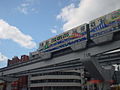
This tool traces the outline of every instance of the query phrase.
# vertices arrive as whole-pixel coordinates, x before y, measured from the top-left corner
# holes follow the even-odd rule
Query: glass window
[[[80,30],[81,28],[81,32],[84,32],[85,30],[85,26],[81,26]]]
[[[76,29],[74,29],[73,28],[72,33],[78,33]]]
[[[95,26],[95,22],[91,22],[90,25],[91,28],[94,28]]]

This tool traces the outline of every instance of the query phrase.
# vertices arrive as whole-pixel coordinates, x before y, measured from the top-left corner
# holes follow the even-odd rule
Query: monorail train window
[[[73,29],[72,33],[73,32],[74,33],[78,33],[77,30],[78,29]]]
[[[95,23],[96,22],[91,22],[90,25],[91,28],[94,28],[96,26]]]
[[[40,43],[41,48],[44,44],[42,43]]]
[[[73,29],[69,30],[69,34],[70,36],[73,32]]]
[[[68,33],[64,33],[63,38],[68,37],[69,37],[69,33],[67,32]]]
[[[84,32],[85,30],[85,26],[81,26],[80,30],[81,28],[81,32]]]
[[[49,41],[46,41],[46,45],[49,45]]]
[[[106,18],[101,18],[98,20],[99,24],[104,23],[105,19]]]
[[[62,39],[62,35],[60,36],[59,37],[58,35],[57,40],[61,40]]]
[[[56,38],[53,38],[51,41],[51,43],[55,42],[56,40]]]

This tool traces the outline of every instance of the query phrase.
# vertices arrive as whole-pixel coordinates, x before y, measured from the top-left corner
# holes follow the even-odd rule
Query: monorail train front
[[[118,10],[117,10],[113,12],[98,18],[94,20],[90,21],[89,25],[90,31],[90,36],[91,40],[93,40],[95,44],[103,43],[108,41],[112,41],[115,37],[117,39],[119,38],[120,40],[120,9]]]

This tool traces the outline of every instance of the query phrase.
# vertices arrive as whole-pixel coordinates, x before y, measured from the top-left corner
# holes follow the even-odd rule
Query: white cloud
[[[3,20],[0,20],[0,39],[8,39],[12,40],[17,43],[26,48],[31,48],[29,49],[36,47],[36,43],[34,42],[33,41],[32,37],[28,35],[26,35],[20,31],[17,27],[9,25],[8,23]]]
[[[51,32],[57,34],[57,30],[55,29],[51,29]]]
[[[63,30],[65,30],[63,31],[68,30],[74,27],[87,22],[98,17],[106,14],[110,12],[120,8],[120,0],[80,0],[79,4],[76,7],[73,3],[63,8],[60,13],[57,17],[57,19],[60,19],[66,23],[63,26]]]
[[[5,56],[0,52],[0,62],[3,61],[7,61],[8,58]]]
[[[33,6],[37,4],[34,2],[39,2],[36,0],[24,0],[24,2],[20,4],[17,8],[18,11],[24,14],[27,14],[32,12],[37,13],[38,13],[38,10]]]
[[[28,14],[28,8],[26,7],[19,7],[17,8],[21,13],[25,14]]]

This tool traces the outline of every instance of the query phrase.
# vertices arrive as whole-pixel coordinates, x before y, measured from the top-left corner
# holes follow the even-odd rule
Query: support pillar
[[[111,90],[110,87],[109,83],[105,82],[103,82],[99,84],[99,90]]]
[[[89,56],[87,57],[83,60],[82,61],[83,64],[90,74],[91,77],[97,80],[99,80],[103,81],[100,85],[99,90],[110,90],[110,87],[109,82],[105,82],[108,81],[112,80],[113,72],[114,74],[114,70],[115,69],[111,68],[106,69],[102,67],[98,61],[98,59],[94,57]]]
[[[7,82],[6,85],[6,90],[11,90],[12,89],[11,86],[11,82]]]
[[[28,75],[28,90],[30,90],[30,83],[31,85],[30,81],[31,75]]]

